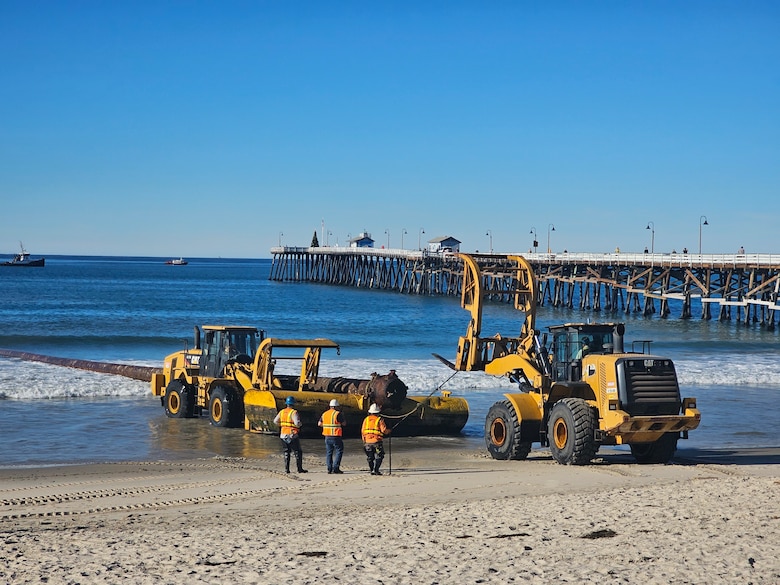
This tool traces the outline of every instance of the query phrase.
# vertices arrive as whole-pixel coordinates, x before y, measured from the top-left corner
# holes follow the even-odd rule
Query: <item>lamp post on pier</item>
[[[283,246],[282,245],[282,238],[284,234],[280,230],[279,234],[278,243],[279,247]]]
[[[550,235],[551,231],[555,231],[555,227],[551,222],[548,226],[547,243],[547,253],[549,254],[551,253],[550,242]]]
[[[537,232],[535,227],[532,227],[529,233],[532,233],[534,237],[533,238],[533,243],[534,253],[537,253],[538,249],[538,241]]]
[[[654,223],[653,221],[649,221],[646,228],[647,230],[651,230],[651,254],[655,253],[654,252]]]
[[[406,229],[404,228],[402,228],[401,233],[401,249],[404,249],[404,235],[408,233]]]
[[[390,247],[390,236],[389,229],[387,229],[383,232],[387,235],[387,249],[391,248]]]
[[[709,225],[707,219],[705,215],[701,215],[700,217],[699,230],[699,254],[701,257],[702,251],[702,226],[705,225]],[[702,222],[703,219],[703,224]]]
[[[421,236],[424,232],[425,233],[424,229],[421,227],[418,234],[418,250],[422,250],[421,245]]]
[[[492,231],[488,229],[486,235],[489,236],[489,248],[491,255],[493,252],[492,233]]]
[[[329,245],[329,236],[333,234],[334,233],[330,230],[328,230],[326,236],[326,240],[325,244],[327,248]]]

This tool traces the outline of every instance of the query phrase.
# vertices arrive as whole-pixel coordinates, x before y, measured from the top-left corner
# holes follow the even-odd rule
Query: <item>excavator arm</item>
[[[483,371],[492,375],[506,375],[513,379],[523,379],[536,388],[541,388],[546,378],[545,365],[538,358],[540,354],[535,329],[537,286],[533,271],[527,260],[521,256],[510,256],[508,260],[515,261],[516,271],[513,283],[514,307],[524,313],[525,317],[519,337],[505,337],[500,334],[490,337],[480,337],[484,299],[483,283],[481,270],[473,257],[467,254],[458,254],[464,264],[464,274],[461,299],[461,306],[469,312],[471,316],[465,335],[460,337],[454,368],[460,371]]]

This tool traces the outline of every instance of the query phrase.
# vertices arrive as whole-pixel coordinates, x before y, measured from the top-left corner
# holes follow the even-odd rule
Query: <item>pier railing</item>
[[[695,303],[703,319],[714,318],[759,323],[766,328],[774,328],[776,311],[780,310],[780,255],[750,254],[549,253],[483,254],[474,252],[474,256],[483,271],[483,286],[492,300],[507,302],[512,300],[514,287],[512,265],[507,256],[520,254],[531,263],[540,282],[538,303],[555,306],[607,312],[640,312],[646,315],[657,313],[665,317],[678,310],[681,318],[691,318]],[[271,251],[273,258],[270,280],[311,282],[376,289],[390,289],[409,294],[436,295],[460,295],[463,272],[462,262],[455,253],[423,250],[339,247],[273,247]]]

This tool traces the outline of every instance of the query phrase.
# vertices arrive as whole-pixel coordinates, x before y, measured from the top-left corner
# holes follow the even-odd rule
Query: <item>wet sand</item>
[[[567,468],[552,461],[546,450],[535,450],[525,462],[494,461],[481,449],[395,449],[391,471],[386,458],[383,477],[371,476],[356,443],[349,444],[341,475],[327,475],[319,452],[305,455],[306,474],[283,474],[280,454],[259,459],[217,458],[0,469],[0,543],[0,581],[10,583],[250,583],[299,584],[328,582],[364,584],[525,583],[734,583],[780,584],[780,449],[713,451],[680,450],[672,464],[639,466],[624,454],[603,450],[594,465]]]

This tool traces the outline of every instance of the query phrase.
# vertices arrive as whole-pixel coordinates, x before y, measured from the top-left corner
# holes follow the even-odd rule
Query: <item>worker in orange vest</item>
[[[333,399],[329,404],[330,409],[323,413],[318,422],[318,426],[322,427],[322,433],[325,438],[326,452],[326,462],[328,474],[340,474],[344,473],[340,469],[340,465],[344,451],[343,434],[343,429],[346,425],[345,417],[339,410],[339,404],[337,400]]]
[[[362,437],[371,475],[382,475],[379,469],[384,458],[383,438],[391,433],[386,425],[382,417],[379,416],[380,410],[379,406],[375,404],[371,404],[368,411],[368,415],[364,420],[362,426]]]
[[[294,397],[288,396],[285,401],[286,407],[277,414],[273,422],[280,426],[280,439],[282,441],[286,473],[290,473],[290,460],[291,452],[295,453],[298,473],[307,473],[307,470],[303,469],[302,464],[302,451],[299,438],[299,432],[302,425],[299,413],[294,407],[295,401]]]

